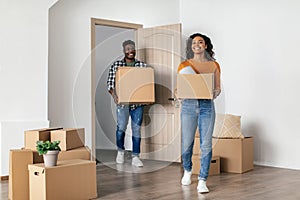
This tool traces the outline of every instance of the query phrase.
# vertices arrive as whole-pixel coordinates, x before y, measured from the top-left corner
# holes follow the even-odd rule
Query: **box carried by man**
[[[153,68],[147,67],[119,67],[116,73],[116,93],[118,97],[118,103],[155,103],[155,93],[154,72]]]

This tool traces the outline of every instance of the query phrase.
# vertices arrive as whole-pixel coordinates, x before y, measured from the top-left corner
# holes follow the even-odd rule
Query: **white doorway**
[[[109,68],[112,63],[116,60],[122,59],[124,56],[122,49],[122,42],[125,40],[134,40],[134,31],[133,29],[114,27],[110,26],[96,25],[95,36],[96,46],[95,51],[96,51],[95,55],[96,79],[96,92],[95,96],[96,110],[96,149],[116,149],[115,142],[116,117],[115,113],[116,107],[106,88],[106,84],[108,73]],[[131,138],[128,138],[129,134],[126,134],[125,142],[125,146],[126,150],[131,150]],[[127,132],[131,132],[130,122],[127,131]]]
[[[122,48],[121,44],[125,40],[133,37],[137,47],[137,58],[145,62],[155,70],[156,93],[156,104],[145,107],[144,120],[142,127],[142,135],[141,157],[145,159],[173,162],[180,162],[180,137],[179,108],[174,106],[174,103],[168,100],[173,94],[175,83],[176,70],[181,60],[181,24],[169,25],[143,29],[142,25],[104,20],[92,19],[92,101],[92,124],[93,132],[92,136],[94,145],[101,149],[116,150],[115,141],[116,120],[114,104],[106,89],[107,71],[112,62],[123,57]],[[101,35],[97,38],[96,34],[98,28]],[[131,144],[125,148],[130,150]],[[101,34],[104,29],[107,33]],[[130,127],[126,130],[129,134]],[[129,135],[129,141],[131,141],[130,133]]]
[[[94,113],[92,118],[93,136],[93,142],[95,146],[94,150],[97,161],[106,162],[114,157],[116,146],[115,138],[116,124],[116,107],[106,88],[107,84],[106,83],[108,75],[108,71],[111,64],[115,61],[123,58],[124,56],[122,44],[125,40],[131,40],[135,41],[135,30],[143,25],[117,22],[108,20],[92,19],[92,85],[93,90],[92,98],[94,101],[92,111]],[[125,148],[130,151],[132,146],[130,121],[128,125],[125,141]]]

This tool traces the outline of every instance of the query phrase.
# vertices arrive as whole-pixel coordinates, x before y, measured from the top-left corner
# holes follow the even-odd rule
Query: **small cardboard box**
[[[91,160],[91,153],[89,147],[85,146],[86,147],[81,147],[74,149],[73,149],[66,151],[60,151],[58,155],[58,161],[66,160],[79,159],[87,160]],[[33,151],[33,163],[43,163],[43,156],[38,154],[38,152],[37,151]]]
[[[213,99],[214,81],[214,74],[212,73],[208,73],[204,74],[178,74],[177,77],[177,96],[178,98],[197,99]]]
[[[28,130],[24,132],[25,138],[25,149],[37,150],[36,149],[36,142],[39,141],[45,141],[49,140],[50,142],[50,131],[54,130],[63,129],[59,127],[57,128],[48,128],[32,130]]]
[[[209,175],[216,175],[220,174],[220,157],[218,156],[213,156],[211,160],[210,168],[209,171]],[[192,158],[193,167],[192,168],[192,173],[195,174],[199,174],[201,164],[200,157],[202,155],[193,155]]]
[[[213,155],[217,155],[220,156],[221,172],[242,173],[246,172],[253,169],[253,137],[247,137],[243,138],[235,138],[229,139],[213,138]]]
[[[78,159],[79,160],[58,161],[58,165],[54,167],[46,167],[42,164],[28,165],[29,174],[30,196],[30,200],[64,200],[68,199],[77,200],[92,199],[97,197],[96,163],[93,161],[82,160]]]
[[[33,160],[33,155],[31,150],[10,150],[9,171],[9,195],[8,195],[10,200],[28,200],[29,198],[29,179],[28,168],[28,164],[32,164]]]
[[[74,129],[71,128],[65,129],[66,128],[58,130],[51,131],[50,135],[51,141],[60,141],[60,143],[59,145],[62,151],[64,151],[81,147],[85,146],[85,135],[84,128]]]
[[[116,73],[116,93],[118,97],[118,103],[124,104],[131,103],[155,103],[155,91],[154,72],[153,68],[147,67],[119,67]]]

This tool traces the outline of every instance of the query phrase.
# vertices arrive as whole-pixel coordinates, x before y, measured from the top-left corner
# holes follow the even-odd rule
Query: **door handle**
[[[174,97],[169,97],[168,100],[173,102],[171,103],[173,104],[175,108],[179,108],[180,107],[180,103],[178,99]]]

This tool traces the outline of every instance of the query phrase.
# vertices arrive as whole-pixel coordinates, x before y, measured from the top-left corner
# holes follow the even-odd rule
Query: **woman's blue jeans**
[[[143,107],[145,106],[137,106],[137,107],[133,109],[129,106],[119,106],[118,104],[117,109],[117,120],[116,141],[119,152],[125,150],[124,143],[125,138],[125,134],[129,118],[129,114],[131,118],[132,138],[132,142],[133,146],[132,155],[137,156],[140,154],[141,133],[141,126],[143,118]]]
[[[206,180],[208,176],[212,154],[212,135],[214,127],[215,117],[215,111],[214,104],[213,100],[205,99],[185,99],[182,101],[181,114],[181,129],[182,139],[181,143],[182,147],[182,154],[183,168],[187,171],[192,171],[192,162],[193,148],[196,129],[198,125],[200,136],[201,162],[201,164],[198,179]]]

